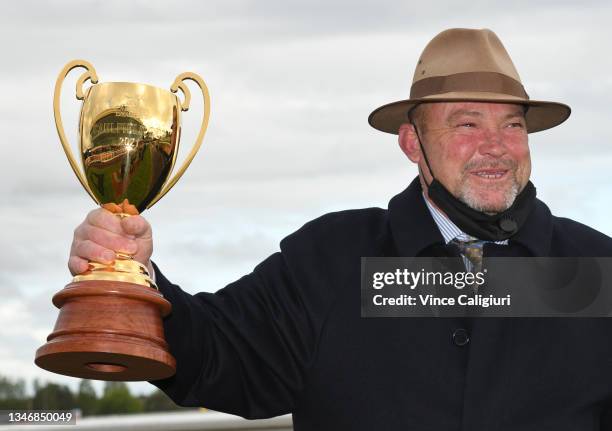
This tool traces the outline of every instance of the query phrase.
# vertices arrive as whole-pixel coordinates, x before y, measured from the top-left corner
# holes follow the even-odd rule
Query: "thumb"
[[[149,223],[142,216],[138,215],[133,215],[125,218],[121,220],[122,227],[125,233],[132,235],[136,237],[151,237],[151,228]]]

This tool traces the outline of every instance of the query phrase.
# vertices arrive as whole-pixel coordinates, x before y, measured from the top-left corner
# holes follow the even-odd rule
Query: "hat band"
[[[518,81],[506,75],[495,72],[466,72],[443,76],[439,76],[427,78],[414,82],[411,87],[410,98],[415,99],[422,98],[428,96],[452,92],[485,92],[498,93],[525,99],[529,99],[522,84]]]

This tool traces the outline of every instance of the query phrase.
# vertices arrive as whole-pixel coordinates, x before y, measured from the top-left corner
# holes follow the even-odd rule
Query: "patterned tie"
[[[455,246],[464,258],[464,263],[466,263],[466,269],[470,272],[476,273],[482,271],[483,251],[483,246],[487,241],[480,240],[470,237],[466,240],[456,237],[449,242],[449,244]]]

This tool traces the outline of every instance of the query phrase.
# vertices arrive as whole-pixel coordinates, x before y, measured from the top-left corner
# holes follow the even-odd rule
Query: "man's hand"
[[[100,208],[90,211],[85,220],[75,230],[68,263],[69,269],[73,276],[88,270],[88,261],[109,264],[114,261],[116,252],[131,254],[136,261],[143,263],[152,272],[152,267],[150,260],[153,251],[152,232],[150,224],[140,215],[131,216],[121,219],[106,209]]]

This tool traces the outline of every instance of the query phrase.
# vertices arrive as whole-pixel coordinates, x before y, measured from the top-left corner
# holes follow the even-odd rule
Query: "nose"
[[[503,140],[502,131],[496,128],[488,128],[483,131],[482,141],[479,145],[478,151],[482,155],[487,155],[493,157],[498,158],[506,154],[506,148]]]

